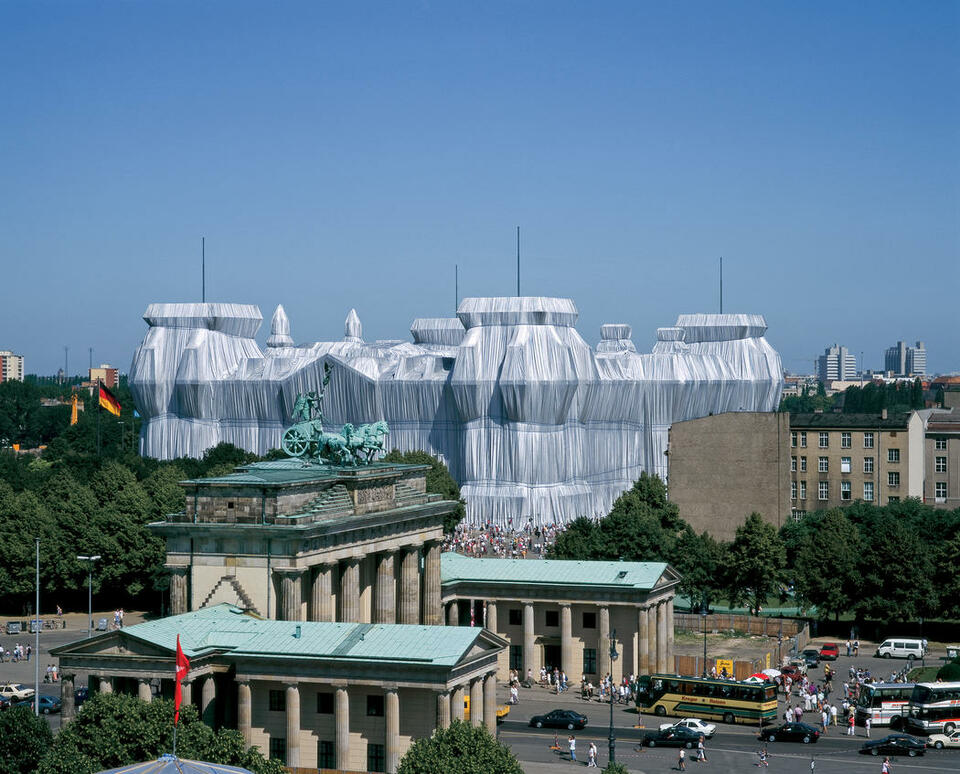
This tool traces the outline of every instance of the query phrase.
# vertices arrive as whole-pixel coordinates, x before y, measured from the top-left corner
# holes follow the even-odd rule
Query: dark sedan
[[[924,741],[915,737],[904,734],[892,734],[879,739],[866,742],[859,752],[876,756],[881,754],[886,755],[907,755],[911,757],[925,754],[926,746]]]
[[[561,728],[571,730],[578,729],[582,729],[586,726],[588,721],[587,717],[575,711],[568,710],[557,709],[543,715],[537,715],[531,718],[529,725],[538,728],[546,727],[551,728]]]
[[[801,652],[800,657],[804,659],[808,669],[819,666],[821,659],[819,650],[814,648],[808,648]]]
[[[62,701],[59,697],[40,694],[39,699],[39,710],[41,714],[48,714],[60,712],[62,708]],[[26,707],[33,711],[35,699],[31,698],[12,703],[14,707]]]
[[[770,742],[779,741],[784,741],[801,742],[805,744],[819,741],[820,731],[811,725],[800,722],[789,722],[777,727],[765,730],[759,736],[760,739],[765,739]]]
[[[696,731],[680,726],[673,726],[643,738],[643,743],[650,747],[664,746],[683,747],[690,749],[696,746],[700,739],[702,734]]]

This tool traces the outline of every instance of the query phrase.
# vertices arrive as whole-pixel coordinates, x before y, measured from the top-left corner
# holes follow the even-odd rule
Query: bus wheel
[[[944,734],[949,735],[953,733],[956,728],[955,723],[949,722],[944,724]]]
[[[666,716],[666,711],[664,705],[657,705],[654,710],[655,715],[662,717]]]
[[[723,714],[723,722],[729,724],[735,724],[735,716],[731,712],[727,712]]]

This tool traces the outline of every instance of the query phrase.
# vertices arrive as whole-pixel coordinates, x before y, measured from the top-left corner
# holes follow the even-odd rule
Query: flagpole
[[[100,390],[100,380],[98,377],[96,387],[97,422],[97,449],[98,457],[101,457],[101,410],[100,399],[101,395]]]

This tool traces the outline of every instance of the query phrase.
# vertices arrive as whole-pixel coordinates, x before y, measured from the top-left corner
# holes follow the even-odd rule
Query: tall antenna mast
[[[720,314],[724,313],[723,312],[723,260],[721,255],[719,263],[720,270],[719,275],[719,292],[720,310]]]
[[[205,237],[202,237],[202,302],[205,303]]]
[[[68,380],[69,376],[68,356],[69,352],[69,346],[64,345],[64,350],[65,357],[64,366],[64,378],[65,382]]]
[[[520,297],[520,226],[517,226],[517,296]]]
[[[89,367],[91,371],[92,369],[93,357],[92,355],[93,351],[93,347],[89,347]]]
[[[454,314],[456,314],[459,304],[458,276],[458,264],[455,264],[455,301]]]

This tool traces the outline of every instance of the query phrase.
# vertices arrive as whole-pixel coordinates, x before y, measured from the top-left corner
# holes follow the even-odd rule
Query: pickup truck
[[[16,701],[33,698],[35,692],[34,688],[21,684],[8,683],[0,686],[0,696],[12,701]]]

